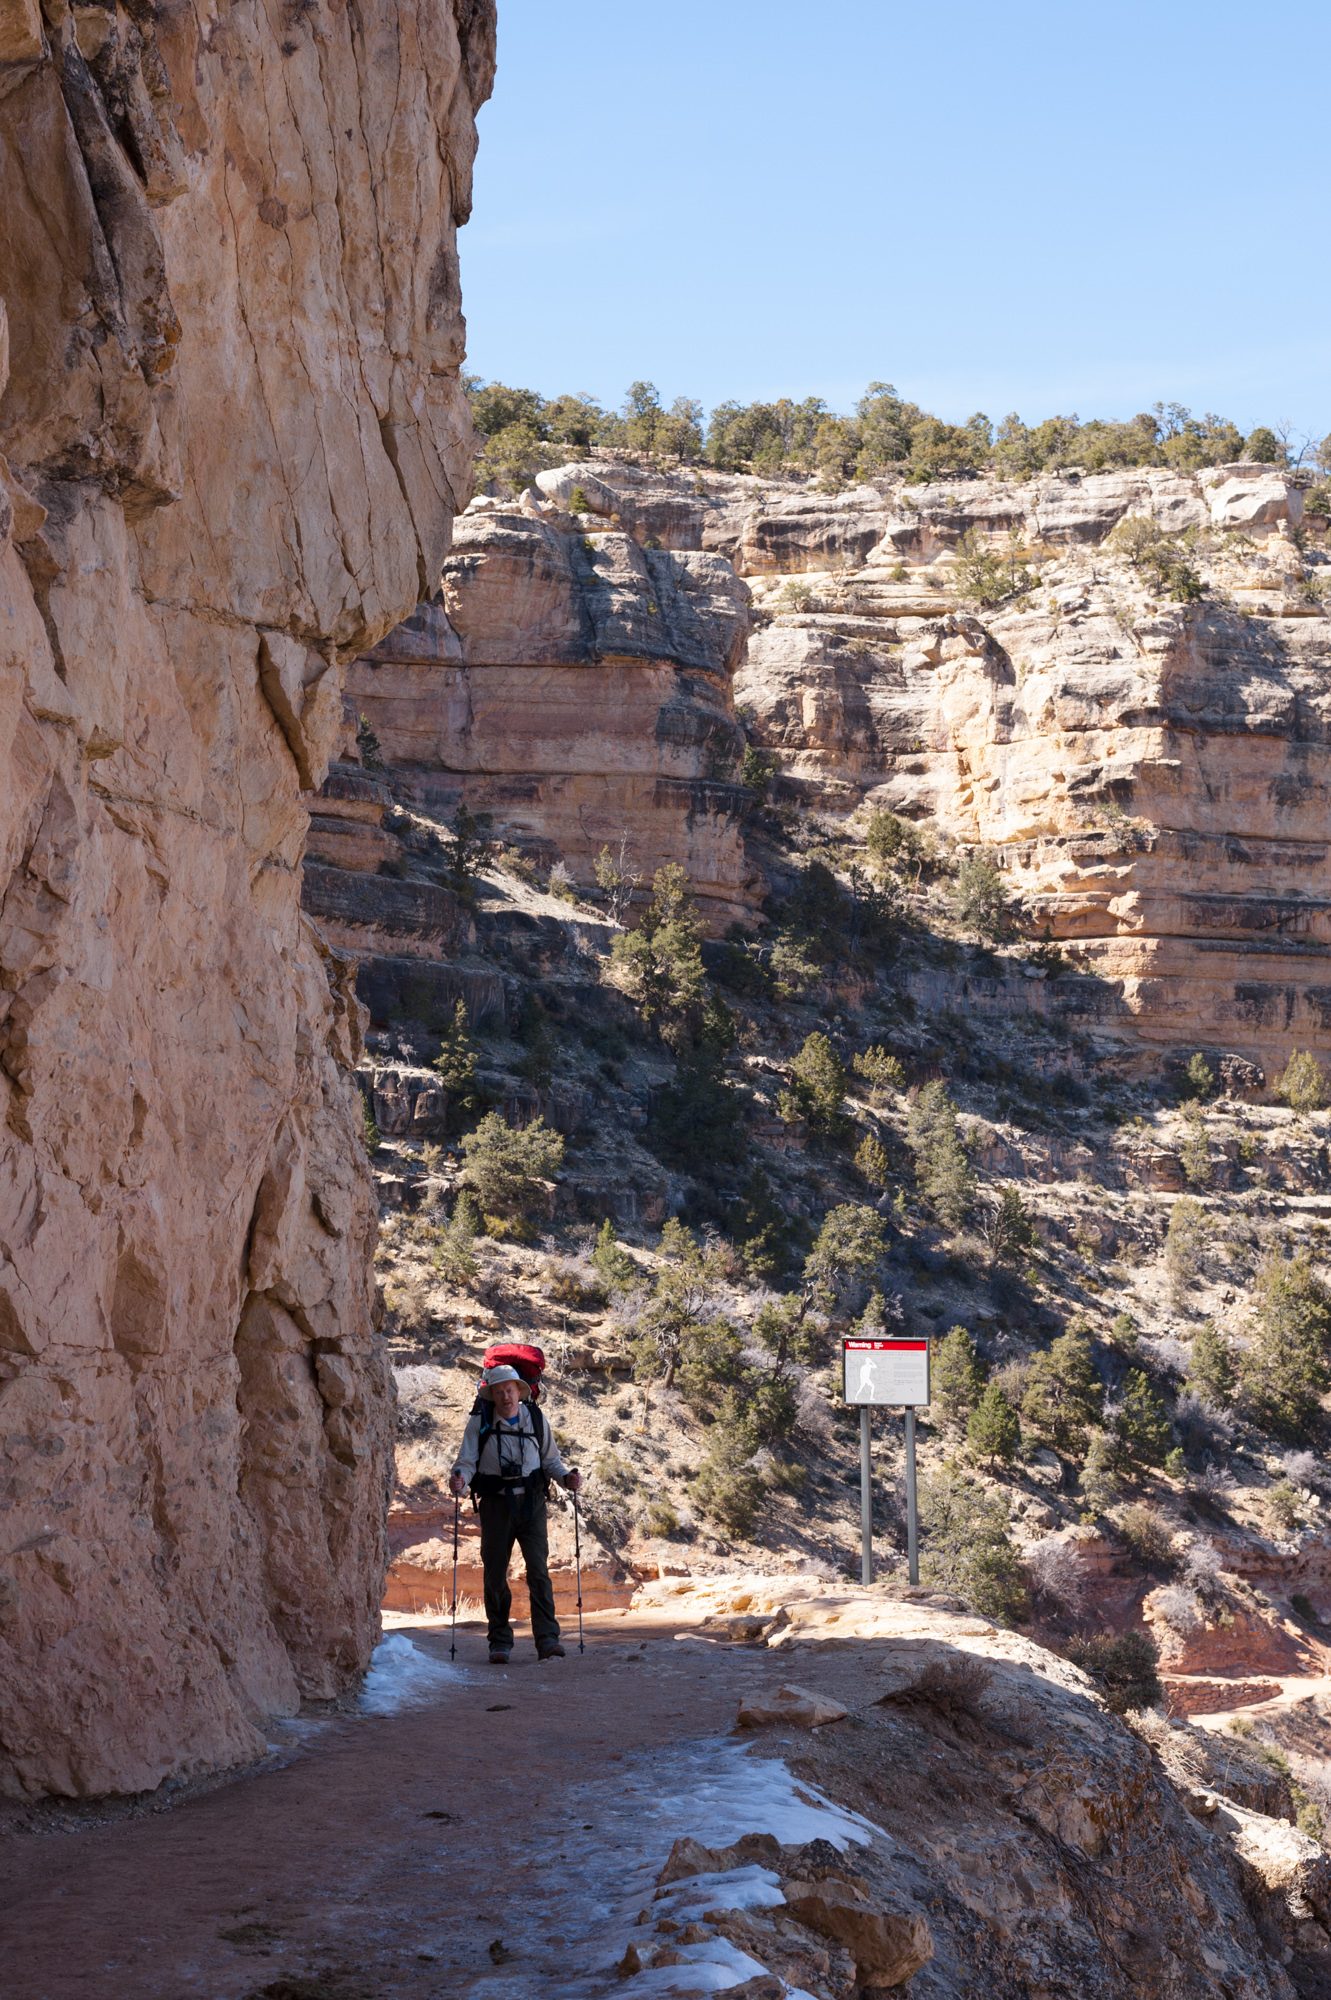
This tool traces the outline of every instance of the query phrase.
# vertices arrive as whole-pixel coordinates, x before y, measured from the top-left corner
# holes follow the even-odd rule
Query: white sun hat
[[[507,1364],[499,1364],[483,1371],[478,1393],[482,1399],[488,1401],[493,1400],[492,1393],[494,1386],[512,1381],[518,1385],[520,1400],[530,1400],[530,1388],[515,1368]]]

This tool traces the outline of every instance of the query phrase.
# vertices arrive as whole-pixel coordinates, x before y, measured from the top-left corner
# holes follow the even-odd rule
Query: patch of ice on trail
[[[852,1843],[866,1845],[875,1840],[886,1841],[888,1836],[871,1821],[831,1800],[814,1786],[797,1781],[782,1761],[759,1756],[748,1745],[720,1744],[707,1767],[692,1774],[686,1786],[677,1790],[663,1782],[655,1816],[668,1824],[673,1819],[706,1846],[724,1846],[748,1832],[767,1832],[784,1845],[797,1845],[818,1838],[827,1839],[842,1852]]]
[[[653,1903],[659,1912],[682,1924],[698,1920],[708,1912],[718,1910],[736,1911],[779,1907],[786,1901],[775,1871],[756,1864],[749,1864],[726,1871],[714,1871],[684,1878],[659,1891]]]
[[[676,1948],[683,1963],[647,1968],[633,1976],[625,1991],[634,1997],[713,1991],[720,1992],[753,1978],[767,1975],[768,1968],[739,1949],[727,1939],[718,1936]]]
[[[444,1686],[461,1682],[466,1678],[465,1670],[452,1663],[434,1658],[400,1632],[385,1637],[374,1651],[357,1706],[360,1713],[385,1716],[433,1699]]]

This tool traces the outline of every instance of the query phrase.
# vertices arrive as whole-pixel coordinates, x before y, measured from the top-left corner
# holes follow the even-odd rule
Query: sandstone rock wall
[[[695,547],[679,553],[651,534],[643,545],[623,527],[568,515],[559,504],[510,506],[478,501],[461,520],[436,598],[349,670],[349,697],[374,730],[399,794],[444,819],[462,802],[492,816],[495,831],[548,862],[563,858],[577,880],[590,882],[596,857],[607,846],[645,879],[666,861],[683,863],[715,927],[752,911],[757,881],[745,855],[741,826],[745,795],[737,782],[744,739],[733,712],[731,683],[748,631],[748,592],[726,559]]]
[[[1297,1045],[1331,1052],[1331,889],[1326,832],[1331,617],[1294,541],[1304,502],[1297,482],[1269,467],[1222,468],[1193,477],[1158,471],[1048,476],[1023,484],[957,481],[912,488],[888,481],[839,493],[707,472],[670,475],[598,460],[541,474],[527,516],[578,504],[590,546],[636,541],[644,564],[711,554],[749,580],[757,617],[733,683],[755,740],[776,755],[787,789],[833,817],[882,803],[960,843],[994,848],[1035,929],[1074,948],[1076,977],[981,980],[967,1004],[1053,1013],[1120,1047],[1230,1050],[1271,1070]],[[541,530],[478,508],[467,520],[467,553],[454,559],[449,612],[502,630],[506,660],[580,657],[566,595],[559,608],[528,549]],[[558,807],[579,753],[563,725],[564,691],[529,671],[523,804],[532,830],[566,838],[569,816]],[[1128,516],[1151,519],[1169,536],[1193,530],[1205,600],[1181,605],[1164,599],[1106,538]],[[957,545],[964,534],[1032,569],[1033,588],[996,611],[970,607],[958,591]],[[630,735],[635,720],[621,690],[606,685]]]
[[[372,1322],[373,1209],[349,1070],[359,1035],[348,979],[298,908],[307,809],[341,725],[341,664],[403,617],[437,574],[470,471],[454,229],[467,215],[475,113],[493,73],[490,0],[177,8],[0,1],[0,449],[0,1568],[0,1791],[136,1789],[258,1753],[263,1716],[342,1689],[364,1664],[378,1624],[391,1397]]]

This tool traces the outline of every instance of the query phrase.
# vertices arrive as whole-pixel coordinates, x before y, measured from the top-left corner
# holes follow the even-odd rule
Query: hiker
[[[522,1550],[528,1585],[533,1636],[539,1660],[564,1657],[549,1571],[546,1503],[549,1480],[556,1479],[575,1495],[582,1487],[582,1473],[565,1465],[545,1416],[532,1403],[529,1387],[514,1367],[502,1364],[484,1369],[479,1390],[480,1407],[470,1417],[449,1483],[452,1494],[459,1497],[470,1487],[478,1503],[490,1663],[507,1664],[514,1642],[508,1569],[515,1540]]]

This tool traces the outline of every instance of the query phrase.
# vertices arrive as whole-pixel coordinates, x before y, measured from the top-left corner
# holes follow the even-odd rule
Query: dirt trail
[[[43,1832],[10,1832],[0,1843],[0,1988],[8,2000],[250,2000],[460,2000],[464,1994],[524,1995],[587,1964],[590,1925],[617,1932],[632,1873],[619,1861],[634,1841],[659,1865],[680,1825],[650,1827],[661,1757],[706,1770],[744,1692],[791,1677],[790,1658],[704,1643],[630,1612],[589,1620],[586,1654],[540,1665],[522,1641],[508,1670],[489,1668],[478,1628],[459,1635],[459,1678],[436,1687],[428,1703],[388,1715],[342,1715],[308,1728],[302,1747],[283,1766],[241,1778],[161,1812],[78,1825],[63,1811],[33,1815]],[[859,1647],[820,1663],[819,1686],[854,1699]],[[409,1637],[423,1655],[447,1663],[448,1630],[414,1628]]]

